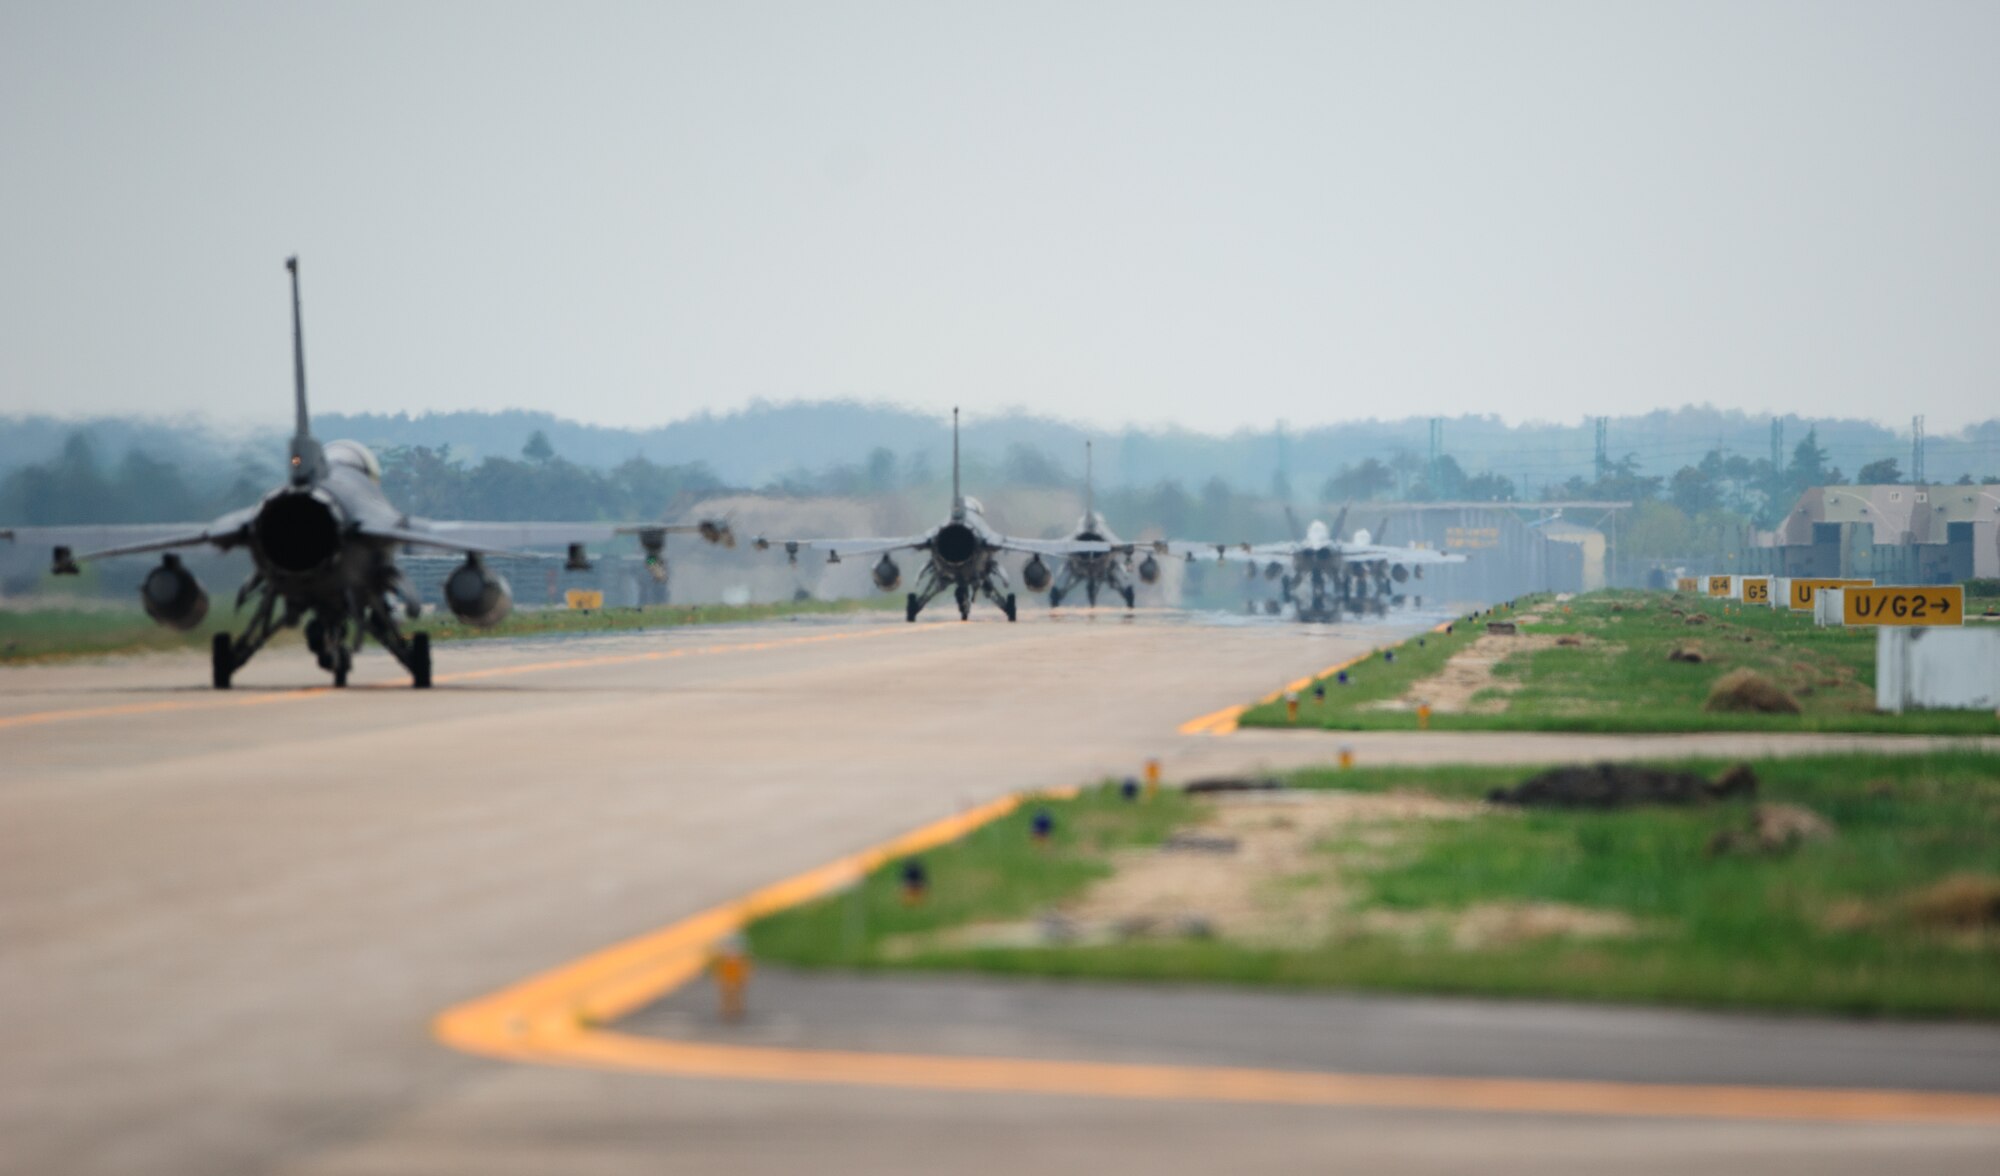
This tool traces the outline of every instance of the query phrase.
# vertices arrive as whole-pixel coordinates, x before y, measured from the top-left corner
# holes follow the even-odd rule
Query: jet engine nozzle
[[[885,592],[892,591],[901,583],[901,569],[888,554],[884,554],[872,570],[872,577],[878,589]]]
[[[1030,591],[1038,593],[1046,590],[1052,581],[1052,572],[1042,560],[1039,554],[1034,554],[1024,566],[1022,572],[1023,585]]]
[[[208,596],[194,575],[185,568],[178,555],[166,554],[159,566],[151,570],[142,583],[140,592],[145,611],[155,622],[181,631],[192,630],[206,618],[209,605]]]
[[[1149,585],[1157,583],[1160,575],[1160,566],[1157,560],[1150,553],[1137,565],[1137,573],[1142,582]]]
[[[267,496],[251,522],[252,541],[274,572],[281,576],[307,576],[331,565],[341,556],[346,523],[338,503],[322,489],[285,489]]]
[[[1406,582],[1410,577],[1410,571],[1405,565],[1397,564],[1392,566],[1390,574],[1393,580],[1398,583]]]
[[[963,523],[953,522],[940,527],[932,540],[932,550],[937,562],[950,567],[960,567],[971,563],[977,556],[982,546],[978,536],[971,527]]]
[[[505,577],[484,567],[476,555],[468,555],[467,560],[451,573],[444,584],[444,594],[447,605],[458,618],[472,625],[490,627],[505,619],[511,610],[511,589]]]

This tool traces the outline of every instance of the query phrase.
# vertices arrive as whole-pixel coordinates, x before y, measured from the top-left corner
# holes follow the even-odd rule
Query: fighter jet
[[[1073,554],[1064,559],[1054,574],[1038,555],[1031,556],[1022,573],[1024,585],[1031,591],[1048,590],[1050,607],[1057,608],[1079,583],[1084,586],[1088,603],[1095,606],[1100,586],[1108,586],[1123,596],[1128,609],[1135,607],[1136,591],[1132,576],[1149,585],[1157,582],[1161,569],[1154,553],[1167,553],[1166,543],[1136,544],[1120,541],[1094,507],[1091,443],[1086,440],[1086,464],[1084,490],[1084,512],[1069,540],[1077,543],[1109,543],[1109,551]],[[1142,545],[1150,550],[1135,566],[1133,558]]]
[[[296,257],[288,259],[294,329],[295,431],[289,445],[288,480],[253,505],[205,524],[186,524],[161,537],[75,556],[67,545],[54,547],[54,573],[75,575],[85,561],[138,553],[166,552],[141,585],[142,604],[156,622],[185,631],[201,623],[210,608],[206,592],[173,550],[201,546],[248,549],[255,569],[236,594],[237,609],[254,595],[257,602],[241,635],[215,634],[212,645],[213,686],[227,690],[234,675],[278,631],[303,623],[307,644],[338,687],[346,686],[354,655],[371,636],[408,671],[417,689],[432,685],[432,669],[428,633],[401,634],[397,613],[416,619],[420,598],[394,559],[399,547],[426,547],[464,554],[466,558],[444,582],[444,600],[460,619],[482,627],[498,623],[511,610],[511,591],[505,577],[483,566],[482,556],[517,554],[478,540],[482,527],[506,528],[511,524],[434,523],[409,517],[392,506],[381,488],[381,468],[374,454],[356,441],[337,440],[322,445],[311,433],[307,406],[298,269]],[[726,523],[678,525],[599,526],[604,533],[637,533],[650,554],[663,544],[666,532],[697,531],[714,542],[729,542]],[[569,546],[570,567],[587,566],[583,543]]]
[[[1384,546],[1378,540],[1387,533],[1387,517],[1372,536],[1365,528],[1356,531],[1349,542],[1336,538],[1349,513],[1344,507],[1331,528],[1316,519],[1292,542],[1217,549],[1221,558],[1250,564],[1252,576],[1261,568],[1267,577],[1280,580],[1280,600],[1271,602],[1271,611],[1276,612],[1284,600],[1293,603],[1298,619],[1309,622],[1338,620],[1342,612],[1383,614],[1396,593],[1395,586],[1422,576],[1424,566],[1466,562],[1463,555],[1442,553],[1426,548]],[[1297,524],[1287,510],[1297,536]]]
[[[1113,544],[1102,540],[1035,540],[1003,535],[986,522],[980,501],[962,494],[957,409],[953,410],[952,506],[948,520],[926,533],[909,537],[773,541],[759,536],[753,543],[760,550],[780,545],[794,564],[801,550],[826,551],[828,563],[839,563],[843,557],[881,555],[871,572],[876,586],[885,593],[897,589],[903,572],[892,556],[899,551],[919,552],[925,560],[914,590],[906,595],[906,620],[913,623],[926,604],[947,589],[952,589],[961,619],[969,619],[973,597],[983,595],[1001,609],[1010,623],[1017,619],[1016,599],[1004,569],[996,557],[1003,551],[1028,553],[1036,564],[1044,557],[1051,559],[1110,554]]]

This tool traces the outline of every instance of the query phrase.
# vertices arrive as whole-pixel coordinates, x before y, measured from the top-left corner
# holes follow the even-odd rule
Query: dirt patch
[[[1412,685],[1400,698],[1369,704],[1367,710],[1409,711],[1426,702],[1435,713],[1493,714],[1503,712],[1508,704],[1504,695],[1520,690],[1521,682],[1495,675],[1497,665],[1510,656],[1568,645],[1588,647],[1597,644],[1595,638],[1542,635],[1524,633],[1511,636],[1483,635],[1447,660],[1438,673]]]
[[[1734,853],[1772,855],[1785,853],[1807,843],[1832,841],[1838,835],[1833,823],[1821,815],[1801,806],[1780,804],[1762,804],[1754,809],[1747,829],[1720,830],[1708,841],[1707,850],[1711,856]]]
[[[1908,896],[1904,905],[1911,919],[1920,925],[1947,930],[1989,930],[2000,928],[2000,877],[1967,873],[1954,875]]]
[[[1703,710],[1713,713],[1801,714],[1801,708],[1796,700],[1764,675],[1747,668],[1738,668],[1717,680],[1704,703]]]
[[[889,954],[911,954],[927,945],[958,947],[1021,947],[1218,938],[1253,946],[1298,947],[1325,941],[1334,915],[1352,899],[1324,847],[1328,841],[1353,842],[1357,859],[1387,852],[1398,840],[1397,828],[1414,821],[1467,818],[1481,812],[1481,805],[1414,794],[1314,792],[1222,792],[1207,803],[1201,821],[1179,831],[1160,848],[1121,850],[1111,857],[1116,872],[1076,898],[1031,920],[970,925],[910,943],[884,945]]]
[[[1640,805],[1690,805],[1718,799],[1754,796],[1758,784],[1754,771],[1745,763],[1728,768],[1712,782],[1694,772],[1668,770],[1633,764],[1605,762],[1592,765],[1570,765],[1539,772],[1512,789],[1496,789],[1487,796],[1491,803],[1532,807],[1612,809]]]
[[[1355,921],[1358,931],[1413,940],[1443,940],[1459,951],[1491,950],[1551,939],[1597,939],[1626,937],[1639,932],[1639,923],[1623,912],[1550,902],[1494,903],[1482,903],[1461,911],[1426,910],[1406,911],[1374,910],[1365,912]]]

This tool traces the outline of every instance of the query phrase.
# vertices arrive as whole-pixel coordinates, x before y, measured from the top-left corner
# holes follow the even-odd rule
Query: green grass
[[[182,632],[157,625],[138,609],[66,609],[0,610],[0,664],[61,660],[82,656],[207,649],[213,633],[239,629],[243,620],[220,607],[213,607],[208,618],[193,630]],[[649,630],[689,625],[757,621],[791,616],[872,612],[901,606],[901,597],[740,605],[701,604],[577,611],[550,609],[516,611],[500,624],[486,629],[465,624],[448,615],[430,615],[411,625],[410,631],[429,631],[435,641]],[[275,645],[299,640],[296,629],[277,635]]]
[[[1587,644],[1516,653],[1494,667],[1495,678],[1519,689],[1490,696],[1504,705],[1497,713],[1434,713],[1430,727],[1440,730],[1540,730],[1599,732],[1762,731],[2000,734],[2000,718],[1989,712],[1932,711],[1890,715],[1874,711],[1874,630],[1815,627],[1809,616],[1676,594],[1611,591],[1580,596],[1563,607],[1546,598],[1525,598],[1514,611],[1496,610],[1491,619],[1509,619],[1538,610],[1543,618],[1523,632],[1576,636]],[[1396,647],[1393,665],[1377,657],[1349,671],[1350,685],[1326,684],[1326,702],[1302,698],[1298,725],[1347,730],[1414,730],[1419,722],[1412,711],[1370,709],[1368,704],[1403,696],[1484,630],[1485,618],[1460,621],[1451,637],[1428,636],[1420,649],[1415,638]],[[1794,696],[1803,710],[1799,715],[1712,713],[1702,707],[1715,681],[1742,666],[1762,672]],[[1255,706],[1239,720],[1249,726],[1289,726],[1282,701]],[[1667,654],[1677,646],[1696,646],[1707,660],[1700,664],[1669,662]],[[1694,626],[1672,609],[1705,619]]]
[[[2000,929],[1954,933],[1917,925],[1905,916],[1904,896],[1955,873],[2000,877],[2000,756],[1952,752],[1908,757],[1845,756],[1759,763],[1760,800],[1805,805],[1836,823],[1838,839],[1769,857],[1709,856],[1704,849],[1716,831],[1745,825],[1750,803],[1608,812],[1494,811],[1466,820],[1396,822],[1393,849],[1343,859],[1339,843],[1321,847],[1326,863],[1292,881],[1307,887],[1332,874],[1352,900],[1322,941],[1289,950],[1247,947],[1222,940],[1139,941],[1098,946],[968,947],[916,934],[970,923],[1020,919],[1081,892],[1108,871],[1108,847],[1153,842],[1202,803],[1182,798],[1133,807],[1100,792],[1048,805],[1071,833],[1046,854],[1027,847],[1024,814],[927,855],[938,897],[913,911],[898,902],[893,868],[880,871],[851,897],[836,897],[769,917],[751,928],[753,947],[766,960],[798,966],[972,970],[1011,974],[1497,995],[1938,1017],[2000,1018]],[[1478,948],[1455,947],[1447,934],[1392,934],[1362,930],[1362,911],[1425,912],[1445,918],[1476,903],[1544,901],[1625,913],[1639,929],[1628,937],[1538,939]],[[1515,767],[1304,772],[1297,784],[1474,797],[1527,775]]]

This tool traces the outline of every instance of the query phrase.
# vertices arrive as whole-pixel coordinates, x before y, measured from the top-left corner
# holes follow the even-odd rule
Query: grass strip
[[[1357,842],[1330,841],[1316,850],[1323,860],[1289,886],[1337,885],[1344,900],[1325,926],[1287,949],[1241,945],[1223,937],[1005,947],[941,933],[956,927],[1028,918],[1080,896],[1114,868],[1111,849],[1155,844],[1176,823],[1199,825],[1207,802],[1180,796],[1132,806],[1103,790],[1047,805],[1062,832],[1047,851],[1029,845],[1026,823],[1038,805],[926,857],[936,897],[921,907],[902,906],[894,867],[876,872],[857,891],[774,915],[749,929],[754,949],[762,958],[794,966],[977,971],[1006,974],[1538,997],[1921,1017],[2000,1018],[2000,920],[1969,906],[1962,925],[1919,916],[1920,897],[1946,879],[1983,879],[2000,888],[2000,757],[1969,751],[1914,756],[1844,756],[1759,762],[1760,800],[1807,807],[1835,825],[1835,838],[1768,855],[1710,854],[1711,838],[1749,822],[1751,802],[1605,812],[1495,809],[1461,820],[1413,820],[1369,828]],[[1626,916],[1634,931],[1605,938],[1546,936],[1468,945],[1452,932],[1456,921],[1481,904],[1557,904]],[[1529,774],[1519,767],[1324,769],[1294,776],[1299,785],[1475,798]]]
[[[1297,725],[1342,730],[1416,730],[1420,722],[1412,709],[1370,705],[1424,693],[1423,682],[1443,668],[1445,658],[1479,639],[1488,620],[1536,619],[1520,624],[1523,634],[1573,638],[1578,644],[1508,653],[1502,636],[1487,643],[1501,659],[1493,668],[1494,688],[1471,701],[1489,701],[1497,710],[1433,712],[1429,727],[1439,730],[1523,730],[1625,733],[1708,731],[1772,731],[2000,735],[2000,716],[1984,711],[1917,711],[1894,716],[1874,710],[1874,630],[1818,627],[1805,615],[1679,594],[1606,590],[1559,604],[1549,598],[1525,598],[1513,609],[1460,621],[1452,638],[1418,647],[1410,640],[1395,648],[1393,664],[1378,658],[1350,670],[1348,686],[1327,685],[1323,704],[1303,697]],[[1763,674],[1793,696],[1800,714],[1716,713],[1703,707],[1716,680],[1741,667]],[[1244,726],[1290,727],[1282,701],[1254,706],[1238,720]],[[1668,660],[1676,648],[1698,651],[1700,663]]]

